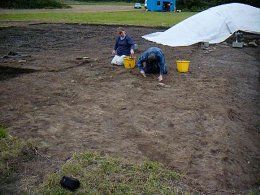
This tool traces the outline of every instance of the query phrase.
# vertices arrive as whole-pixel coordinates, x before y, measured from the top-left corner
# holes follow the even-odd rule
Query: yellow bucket
[[[189,68],[190,61],[180,60],[178,60],[176,61],[177,67],[178,72],[184,73],[188,72]]]
[[[128,56],[124,58],[124,67],[127,69],[131,69],[135,68],[135,59],[131,57]]]

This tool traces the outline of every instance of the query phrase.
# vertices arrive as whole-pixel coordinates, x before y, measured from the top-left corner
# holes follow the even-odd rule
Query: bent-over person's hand
[[[145,70],[141,70],[140,72],[144,78],[145,76],[146,78],[146,75],[144,71]]]
[[[134,58],[134,50],[132,49],[131,48],[130,53],[132,58]]]
[[[113,55],[116,55],[116,51],[114,49],[112,52]]]
[[[161,75],[158,77],[158,80],[160,83],[163,79],[162,75]]]

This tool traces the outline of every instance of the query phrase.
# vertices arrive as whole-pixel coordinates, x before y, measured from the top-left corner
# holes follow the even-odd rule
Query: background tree
[[[177,9],[180,9],[192,11],[200,11],[208,8],[214,6],[229,3],[242,3],[250,5],[257,7],[260,7],[260,0],[177,0]]]

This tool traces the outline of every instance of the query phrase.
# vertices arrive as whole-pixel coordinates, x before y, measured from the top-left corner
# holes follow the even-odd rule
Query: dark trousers
[[[147,63],[144,70],[146,72],[144,73],[151,74],[156,74],[160,73],[160,69],[158,63],[153,63],[149,64]]]
[[[160,68],[158,64],[159,63],[154,63],[148,64],[148,62],[144,68],[145,73],[148,74],[159,74],[160,72]],[[163,73],[163,74],[167,74],[167,69],[165,66],[165,69]]]

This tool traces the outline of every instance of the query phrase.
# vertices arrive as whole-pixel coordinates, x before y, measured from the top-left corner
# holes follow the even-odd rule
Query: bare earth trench
[[[155,75],[143,79],[136,69],[130,70],[110,65],[111,52],[115,39],[114,34],[116,26],[75,25],[63,24],[39,24],[21,27],[1,28],[0,33],[0,55],[4,56],[10,51],[19,52],[32,57],[25,57],[26,62],[20,62],[16,59],[0,59],[0,124],[7,126],[11,134],[26,139],[32,138],[38,140],[40,152],[50,158],[38,158],[31,162],[23,163],[17,176],[16,186],[7,184],[2,186],[1,190],[7,192],[28,190],[42,182],[47,173],[55,170],[75,152],[90,150],[125,158],[135,162],[146,159],[158,161],[171,168],[187,175],[187,182],[192,188],[207,194],[219,193],[244,192],[259,184],[260,139],[259,108],[259,48],[251,48],[235,49],[226,44],[211,45],[212,52],[208,53],[196,46],[172,48],[156,44],[143,40],[140,36],[160,30],[151,28],[127,27],[127,31],[139,45],[140,52],[152,46],[159,46],[165,53],[169,71],[164,81],[167,87],[159,86]],[[175,59],[191,59],[190,73],[186,74],[177,74]],[[38,70],[27,74],[9,74],[6,67],[14,67]],[[91,58],[86,61],[76,58],[84,56]]]

